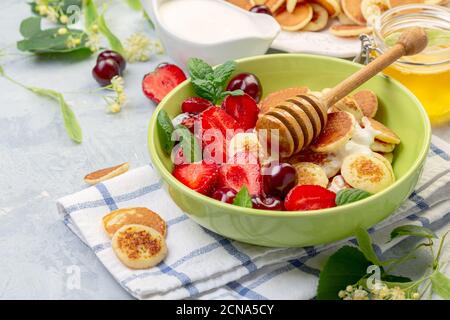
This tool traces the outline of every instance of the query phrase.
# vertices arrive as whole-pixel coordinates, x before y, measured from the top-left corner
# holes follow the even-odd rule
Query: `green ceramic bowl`
[[[179,182],[171,175],[172,163],[162,150],[156,128],[156,115],[162,109],[166,110],[171,117],[175,117],[180,111],[181,102],[188,97],[194,95],[190,82],[186,81],[173,91],[159,104],[150,122],[148,137],[148,146],[154,166],[161,176],[168,191],[175,203],[195,221],[206,228],[226,237],[244,242],[271,247],[294,247],[324,244],[351,236],[357,226],[370,227],[392,214],[412,192],[420,176],[429,147],[431,134],[429,121],[423,108],[414,95],[394,80],[378,75],[368,82],[363,87],[372,89],[379,97],[379,108],[376,118],[394,130],[400,137],[402,142],[395,150],[395,158],[393,166],[397,181],[387,189],[361,201],[334,208],[312,211],[285,212],[249,209],[223,203],[194,192]],[[347,61],[326,57],[295,54],[275,54],[255,57],[238,60],[236,73],[251,72],[257,75],[262,83],[264,94],[288,87],[299,86],[307,86],[313,90],[320,90],[326,87],[332,87],[356,71],[362,66]]]

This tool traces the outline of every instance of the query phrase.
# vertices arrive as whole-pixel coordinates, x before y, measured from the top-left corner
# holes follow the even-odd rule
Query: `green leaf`
[[[392,230],[390,235],[391,237],[390,241],[399,236],[414,236],[431,239],[433,238],[437,238],[436,234],[431,230],[427,228],[421,226],[411,225],[405,225],[396,228]]]
[[[25,38],[30,38],[41,31],[41,18],[39,17],[31,17],[22,21],[20,25],[20,31],[21,35]]]
[[[194,136],[189,129],[182,125],[177,125],[172,135],[174,141],[178,139],[182,147],[183,152],[183,156],[186,158],[187,162],[191,163],[200,161],[202,156],[201,149],[197,140]]]
[[[174,130],[174,127],[170,118],[165,110],[161,110],[158,114],[157,119],[157,129],[161,144],[166,154],[170,155],[171,152],[174,145],[175,141],[172,140],[172,134]]]
[[[244,184],[241,189],[236,195],[233,201],[233,205],[236,205],[242,207],[248,208],[252,208],[252,204],[251,197],[246,186]]]
[[[35,53],[63,53],[72,52],[80,50],[88,50],[86,43],[88,39],[88,36],[83,30],[69,29],[67,33],[63,35],[58,34],[58,28],[53,28],[39,31],[35,33],[29,38],[17,42],[17,48],[22,51],[27,51]],[[70,37],[80,39],[79,43],[71,47],[68,46],[68,44]]]
[[[60,109],[62,114],[65,127],[67,133],[72,140],[78,143],[82,143],[82,130],[75,115],[70,107],[65,100],[63,95],[60,93],[50,89],[46,89],[34,87],[26,87],[31,91],[39,95],[48,97],[58,102],[60,106]]]
[[[401,276],[387,274],[383,274],[380,279],[386,282],[397,283],[405,283],[412,282],[412,280],[410,278]]]
[[[337,206],[339,206],[357,201],[361,200],[370,196],[371,194],[365,191],[358,189],[351,188],[347,189],[344,189],[339,191],[336,196],[336,200],[335,201]]]
[[[113,50],[119,53],[124,56],[125,56],[125,51],[123,46],[121,42],[111,31],[108,27],[104,18],[104,14],[103,14],[98,17],[97,23],[100,31],[105,37],[106,37],[111,48]]]
[[[432,287],[433,291],[439,295],[441,297],[446,300],[450,300],[450,279],[444,274],[439,271],[435,271],[432,275],[431,277]]]
[[[142,9],[142,6],[140,0],[125,0],[125,1],[133,10],[137,10],[138,11]]]
[[[426,29],[425,31],[427,35],[428,39],[428,47],[439,46],[443,46],[448,45],[449,42],[450,44],[450,32],[446,30],[434,29]],[[396,32],[391,34],[384,39],[384,41],[389,47],[395,45],[399,38],[401,34],[401,32]]]
[[[356,283],[367,274],[367,269],[371,264],[371,262],[367,260],[362,252],[356,248],[348,246],[344,246],[332,255],[331,255],[320,274],[317,295],[317,300],[339,300],[338,294],[340,290],[345,289],[347,285],[351,285]]]
[[[96,6],[93,0],[83,0],[83,6],[85,25],[85,29],[87,30],[91,30],[92,26],[97,23],[98,15],[97,7]]]
[[[226,85],[227,81],[236,68],[236,63],[233,61],[228,61],[218,66],[214,69],[214,76],[216,83],[222,87],[222,88]]]
[[[358,227],[355,231],[355,235],[357,239],[359,247],[359,248],[366,258],[368,260],[374,264],[378,266],[382,266],[382,263],[378,258],[373,248],[371,239],[369,233],[364,229],[360,227]]]
[[[148,14],[145,10],[142,10],[144,18],[148,23],[151,29],[154,30],[155,28],[155,26],[152,20]]]
[[[205,79],[208,77],[212,77],[214,74],[212,67],[202,60],[198,58],[192,58],[188,60],[188,68],[191,78],[196,79]]]

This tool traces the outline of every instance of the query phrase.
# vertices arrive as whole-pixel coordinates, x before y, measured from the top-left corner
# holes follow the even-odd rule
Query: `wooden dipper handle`
[[[375,59],[370,63],[358,71],[327,92],[322,99],[325,108],[327,109],[341,99],[348,95],[352,91],[403,56],[413,55],[419,53],[427,46],[428,40],[425,32],[422,28],[416,27],[406,29],[402,34],[401,34],[396,44],[380,56]]]

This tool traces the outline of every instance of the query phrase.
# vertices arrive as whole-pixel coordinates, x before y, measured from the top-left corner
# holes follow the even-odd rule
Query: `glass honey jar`
[[[375,19],[373,26],[373,40],[377,53],[382,53],[395,43],[394,37],[409,27],[418,26],[424,28],[429,38],[429,43],[427,47],[422,53],[412,56],[402,58],[384,71],[385,74],[399,81],[414,93],[422,103],[428,114],[432,124],[442,124],[450,121],[450,9],[444,6],[416,4],[396,7],[385,12]]]

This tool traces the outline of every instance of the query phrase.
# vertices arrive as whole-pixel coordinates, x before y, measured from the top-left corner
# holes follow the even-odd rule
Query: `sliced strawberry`
[[[202,137],[203,147],[207,148],[204,153],[205,159],[219,163],[225,162],[227,159],[226,155],[227,145],[227,138],[231,139],[234,135],[236,130],[239,130],[239,126],[236,120],[219,107],[214,106],[209,108],[201,113],[202,121]],[[228,130],[228,136],[226,135]]]
[[[187,186],[193,190],[205,195],[209,195],[213,192],[216,185],[217,180],[218,176],[218,166],[215,164],[208,164],[204,162],[200,162],[196,163],[192,163],[186,164],[176,165],[172,173],[174,177]]]
[[[336,206],[335,202],[336,194],[320,186],[314,185],[301,185],[293,188],[287,195],[285,199],[285,209],[289,211],[315,210],[334,207]]]
[[[214,106],[213,103],[203,98],[199,97],[191,97],[184,100],[181,106],[182,112],[197,113],[199,113],[209,108],[210,107]]]
[[[159,66],[152,72],[145,75],[142,82],[142,88],[145,95],[151,100],[157,103],[159,103],[169,92],[186,79],[184,72],[177,66],[173,64],[164,64]]]
[[[250,129],[255,127],[257,119],[258,119],[259,109],[255,100],[247,94],[240,96],[234,96],[230,95],[226,97],[222,104],[222,108],[237,121],[241,129],[246,130]]]
[[[251,153],[238,153],[231,159],[233,163],[224,164],[219,168],[218,188],[226,187],[234,189],[237,192],[245,185],[251,195],[257,195],[261,194],[262,188],[261,168],[257,158]]]

